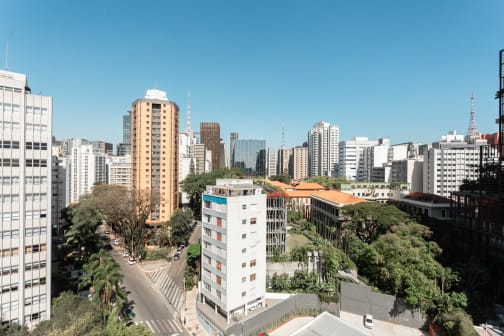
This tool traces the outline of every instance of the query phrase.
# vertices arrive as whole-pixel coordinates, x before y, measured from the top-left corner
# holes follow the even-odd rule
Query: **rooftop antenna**
[[[190,92],[188,89],[188,97],[187,114],[187,122],[186,129],[189,130],[191,129],[191,125],[190,112]]]
[[[475,114],[475,101],[474,94],[472,94],[471,97],[471,105],[470,120],[467,137],[467,141],[470,142],[474,141],[478,136],[477,129],[476,131]]]
[[[283,145],[281,145],[283,149],[285,146],[285,135],[284,124],[282,120],[282,144]]]
[[[6,43],[5,58],[5,62],[4,66],[5,70],[9,70],[8,61],[8,39]]]

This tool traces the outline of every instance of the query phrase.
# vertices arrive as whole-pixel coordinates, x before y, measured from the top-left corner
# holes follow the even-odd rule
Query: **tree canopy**
[[[221,178],[237,178],[241,177],[243,173],[242,173],[241,169],[231,169],[219,168],[221,169],[216,169],[209,173],[196,175],[197,174],[190,174],[182,183],[182,190],[189,195],[190,200],[189,202],[189,206],[192,210],[194,214],[195,218],[201,218],[201,200],[202,194],[206,189],[206,185],[215,185],[216,179]]]

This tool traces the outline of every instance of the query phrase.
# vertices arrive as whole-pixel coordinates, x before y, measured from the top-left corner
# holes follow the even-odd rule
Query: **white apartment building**
[[[108,184],[119,185],[123,186],[131,190],[132,169],[131,156],[132,155],[128,154],[123,156],[108,156],[106,159],[107,163],[108,175]]]
[[[94,150],[93,145],[86,142],[80,139],[74,139],[71,151],[71,179],[70,183],[71,195],[70,199],[71,203],[79,201],[80,197],[91,192],[95,183],[107,183],[106,175],[107,175],[105,154],[99,153]]]
[[[373,181],[373,168],[384,168],[385,165],[387,165],[389,156],[390,148],[390,139],[379,139],[377,145],[363,148],[362,152],[363,166],[363,172],[362,181]],[[384,175],[384,180],[378,182],[385,182],[385,172]],[[379,170],[386,171],[386,169],[377,169]]]
[[[270,147],[267,150],[267,164],[266,162],[267,171],[266,173],[267,177],[278,175],[277,170],[277,151]]]
[[[218,179],[215,186],[208,186],[202,197],[202,253],[201,262],[202,278],[201,295],[202,301],[214,308],[216,314],[221,314],[230,322],[231,317],[242,314],[246,315],[249,310],[264,304],[266,280],[266,195],[260,187],[253,185],[252,180]]]
[[[362,181],[365,179],[363,154],[364,148],[378,145],[378,141],[374,140],[370,140],[366,137],[356,137],[353,139],[339,142],[339,153],[338,176],[344,177],[349,180],[358,181]]]
[[[51,280],[51,167],[52,97],[36,95],[32,95],[28,85],[26,75],[7,71],[0,71],[0,213],[1,236],[0,245],[0,318],[2,323],[10,324],[15,323],[31,327],[39,322],[50,318]]]
[[[308,156],[309,166],[308,170],[309,176],[331,176],[336,177],[337,173],[337,166],[339,154],[338,148],[339,138],[339,126],[330,124],[326,122],[323,121],[315,123],[312,129],[308,133]]]
[[[292,171],[292,175],[293,179],[298,180],[303,180],[308,177],[308,153],[309,155],[308,147],[301,146],[293,147]]]
[[[441,138],[441,142],[433,143],[431,148],[424,155],[423,180],[423,192],[442,196],[446,197],[450,197],[452,192],[457,191],[465,179],[474,180],[478,179],[478,171],[480,155],[480,147],[487,142],[479,142],[475,144],[468,144],[464,139],[464,135],[459,135],[452,131]]]
[[[58,156],[59,148],[53,144],[52,151],[53,152],[52,159],[52,217],[52,229],[58,234],[62,234],[61,229],[65,222],[65,221],[61,216],[61,211],[70,204],[70,161],[68,158]]]
[[[391,182],[400,182],[408,184],[409,188],[412,192],[422,192],[423,188],[423,156],[418,156],[420,157],[401,160],[392,161],[391,168]]]

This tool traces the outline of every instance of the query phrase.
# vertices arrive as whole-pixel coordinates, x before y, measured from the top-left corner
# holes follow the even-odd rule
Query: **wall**
[[[402,299],[389,295],[381,294],[372,292],[370,287],[364,285],[360,285],[341,282],[341,294],[340,299],[341,311],[343,311],[359,315],[363,315],[367,313],[372,314],[375,320],[387,321],[393,323],[415,328],[419,328],[424,329],[428,327],[428,319],[419,312],[412,311]]]

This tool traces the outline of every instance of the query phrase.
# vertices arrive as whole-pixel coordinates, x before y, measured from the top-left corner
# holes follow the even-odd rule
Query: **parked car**
[[[119,239],[115,239],[114,241],[114,245],[119,245]]]
[[[128,262],[130,265],[134,265],[136,262],[136,260],[135,259],[130,257],[128,261]]]
[[[173,258],[173,260],[179,260],[180,258],[180,254],[175,254]]]
[[[373,315],[369,314],[365,314],[364,317],[364,326],[367,328],[372,329],[373,327]]]
[[[128,257],[129,256],[129,252],[125,250],[122,254],[122,257]]]

